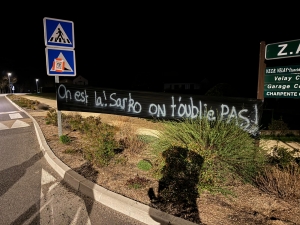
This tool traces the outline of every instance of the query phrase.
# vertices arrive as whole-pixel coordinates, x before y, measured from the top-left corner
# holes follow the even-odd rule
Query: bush
[[[278,120],[274,120],[274,118],[268,126],[268,129],[272,131],[271,135],[276,136],[275,131],[279,131],[278,136],[282,136],[286,135],[289,129],[287,124],[283,121],[282,117]]]
[[[299,150],[297,149],[290,150],[286,148],[275,145],[272,149],[271,147],[272,152],[267,156],[268,160],[268,165],[256,178],[256,184],[259,189],[270,194],[273,194],[281,198],[290,198],[299,199],[300,197],[299,185],[300,185],[300,166]]]
[[[78,114],[75,114],[69,119],[69,123],[72,130],[81,130],[81,128],[83,120],[82,116]]]
[[[81,129],[81,125],[83,121],[83,119],[81,115],[77,113],[72,113],[66,114],[62,113],[62,124],[63,128],[73,130],[73,131],[78,130],[80,131]]]
[[[86,141],[85,147],[83,150],[83,154],[86,159],[94,163],[99,166],[109,165],[108,164],[115,154],[114,150],[119,146],[117,141],[115,140],[116,128],[107,124],[102,123],[100,117],[93,117],[91,116],[83,119],[81,115],[77,114],[69,114],[67,115],[62,113],[62,123],[64,127],[73,130],[77,130],[81,132]],[[46,123],[51,124],[57,126],[57,111],[54,109],[50,109],[47,114],[46,119]],[[63,135],[59,138],[61,142],[66,144],[70,142],[69,136]]]
[[[131,121],[124,121],[124,118],[119,124],[116,136],[116,138],[119,142],[120,147],[127,152],[131,154],[137,154],[144,150],[146,146],[146,144],[136,133],[136,128],[129,122]]]
[[[49,108],[49,105],[43,103],[39,103],[37,106],[38,109],[45,110],[49,110],[50,106]]]
[[[299,165],[300,165],[299,162],[298,157],[295,157],[295,154],[299,153],[299,151],[298,149],[288,150],[287,148],[276,146],[275,146],[271,148],[272,152],[273,153],[267,156],[268,160],[268,163],[273,166],[283,169],[295,163]]]
[[[101,123],[101,117],[87,117],[83,122],[81,129],[84,133],[84,136],[87,142],[86,148],[84,150],[84,154],[86,158],[94,163],[99,166],[104,166],[108,164],[115,154],[114,149],[118,148],[118,144],[116,140],[115,141],[116,128],[107,124]]]
[[[226,122],[222,120],[210,121],[207,118],[199,119],[185,119],[182,121],[164,121],[164,129],[162,129],[157,140],[152,146],[154,152],[158,157],[156,164],[157,168],[155,170],[158,176],[165,164],[165,161],[163,156],[163,152],[172,149],[185,149],[199,155],[198,159],[204,162],[193,162],[193,164],[198,165],[202,164],[198,185],[199,191],[204,190],[223,192],[227,191],[224,188],[227,182],[233,178],[248,182],[252,182],[259,171],[263,169],[266,161],[265,151],[255,145],[255,140],[245,131],[240,128],[234,121],[230,122]]]
[[[139,139],[137,135],[133,133],[129,134],[127,135],[129,136],[124,137],[121,139],[119,141],[120,146],[122,146],[122,148],[126,149],[126,151],[132,154],[137,154],[141,152],[141,151],[145,149],[146,145],[143,141]]]
[[[70,136],[65,135],[61,135],[59,138],[60,142],[64,144],[69,144],[71,141],[72,140],[68,137]]]
[[[283,168],[283,169],[278,166],[270,166],[265,169],[264,172],[259,175],[256,179],[256,183],[259,189],[267,193],[276,195],[278,197],[285,199],[285,198],[290,199],[300,199],[300,188],[299,190],[300,182],[300,168],[298,164],[292,163]]]
[[[56,109],[51,108],[47,113],[45,120],[46,120],[46,124],[50,124],[56,126],[58,125],[57,117],[57,113]]]

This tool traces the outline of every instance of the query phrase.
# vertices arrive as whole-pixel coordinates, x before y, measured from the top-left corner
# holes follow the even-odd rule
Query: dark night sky
[[[42,10],[22,16],[17,16],[10,19],[6,16],[1,15],[1,36],[0,69],[3,76],[9,71],[18,77],[19,82],[26,80],[45,79],[49,78],[46,72],[45,50],[43,24],[43,18],[47,17],[74,21],[76,64],[77,75],[81,75],[89,80],[89,85],[103,87],[112,87],[120,84],[124,85],[132,83],[145,82],[161,85],[165,82],[181,82],[200,81],[206,77],[213,83],[225,82],[242,87],[241,89],[249,91],[249,97],[256,98],[260,40],[269,43],[300,39],[300,33],[292,23],[291,19],[288,23],[280,18],[270,20],[269,15],[261,16],[253,11],[247,14],[233,10],[222,14],[204,9],[194,12],[175,10],[134,10],[122,10],[122,6],[117,9],[112,7],[108,9],[101,8],[97,14],[88,10],[82,10],[83,12],[68,10],[58,13],[43,13]],[[276,60],[272,65],[284,63],[300,64],[300,57],[296,57],[291,61]]]

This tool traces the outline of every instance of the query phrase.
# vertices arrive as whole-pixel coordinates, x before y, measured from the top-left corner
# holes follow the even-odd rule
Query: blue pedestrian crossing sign
[[[75,54],[75,50],[68,49],[52,48],[46,47],[46,62],[47,74],[50,76],[76,76],[76,71]]]
[[[73,49],[75,48],[74,31],[74,25],[73,21],[64,20],[52,18],[45,17],[43,20],[44,24],[44,31],[45,45],[49,47],[58,48],[64,48]]]

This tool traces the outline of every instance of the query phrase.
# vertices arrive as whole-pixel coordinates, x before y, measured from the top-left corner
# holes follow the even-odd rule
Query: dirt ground
[[[199,224],[214,225],[231,225],[240,224],[244,225],[248,224],[255,225],[261,224],[266,225],[293,225],[300,224],[300,199],[287,200],[283,200],[272,195],[264,193],[253,186],[236,183],[231,185],[232,190],[236,193],[236,197],[225,197],[221,195],[203,194],[196,199],[196,203],[197,207],[194,211],[194,218],[184,212],[184,208],[181,206],[179,212],[173,208],[167,209],[168,213],[176,215]],[[144,152],[142,152],[130,157],[125,153],[121,156],[113,163],[107,167],[100,168],[96,168],[90,165],[82,156],[82,148],[84,148],[84,142],[80,133],[74,131],[67,133],[73,141],[68,145],[60,143],[58,136],[58,128],[51,125],[46,125],[45,118],[45,111],[37,110],[25,110],[33,116],[40,126],[43,133],[48,144],[54,153],[67,165],[74,170],[101,186],[115,192],[150,206],[149,189],[153,189],[156,195],[159,184],[158,180],[153,179],[145,172],[138,169],[136,165],[142,159],[149,159],[151,156]],[[128,118],[111,115],[101,114],[102,121],[116,125],[126,123],[130,124],[138,130],[144,132],[151,132],[157,125],[146,120],[135,118]],[[139,177],[146,178],[147,181],[145,186],[138,189],[131,188],[127,185],[127,181]]]

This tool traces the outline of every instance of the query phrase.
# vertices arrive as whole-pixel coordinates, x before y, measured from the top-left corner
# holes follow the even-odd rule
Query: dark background
[[[47,17],[74,21],[76,64],[77,74],[87,78],[90,84],[97,86],[122,87],[139,83],[147,83],[150,88],[156,90],[162,89],[164,82],[200,82],[205,78],[209,80],[212,86],[221,82],[231,83],[239,90],[241,95],[256,98],[257,88],[259,57],[259,48],[261,40],[270,43],[298,39],[300,34],[296,29],[291,29],[284,24],[272,21],[253,20],[254,16],[232,15],[225,16],[207,15],[176,11],[172,12],[156,11],[119,11],[112,8],[104,15],[91,14],[87,11],[83,13],[68,12],[68,10],[58,13],[35,13],[24,16],[2,16],[1,49],[0,67],[3,75],[7,75],[7,71],[18,77],[19,82],[30,81],[34,84],[37,77],[41,83],[49,77],[46,73],[46,68],[43,18]],[[281,65],[285,59],[269,60],[270,65]],[[289,59],[293,63],[300,64],[300,58]],[[55,77],[50,77],[54,81]]]
[[[241,5],[225,3],[215,3],[211,5],[185,5],[179,4],[159,5],[122,4],[102,5],[74,2],[38,5],[19,4],[12,8],[3,9],[1,15],[1,38],[0,67],[1,75],[6,75],[10,72],[19,79],[17,84],[29,83],[32,90],[36,87],[35,79],[39,79],[39,84],[44,87],[46,83],[54,82],[54,77],[46,75],[46,66],[43,18],[47,17],[73,21],[75,34],[76,73],[87,79],[92,86],[122,89],[130,89],[140,87],[141,91],[145,90],[158,92],[163,90],[163,84],[167,82],[200,82],[204,79],[208,79],[210,88],[219,83],[228,83],[235,92],[236,97],[257,98],[257,90],[260,42],[272,43],[291,40],[300,39],[297,14],[290,5],[288,9],[275,4],[263,6],[259,4],[247,5]],[[291,109],[295,113],[299,106],[299,99],[265,99],[265,108]],[[300,56],[295,58],[271,60],[265,61],[267,66],[300,65]],[[277,117],[282,116],[289,117],[280,112]]]

